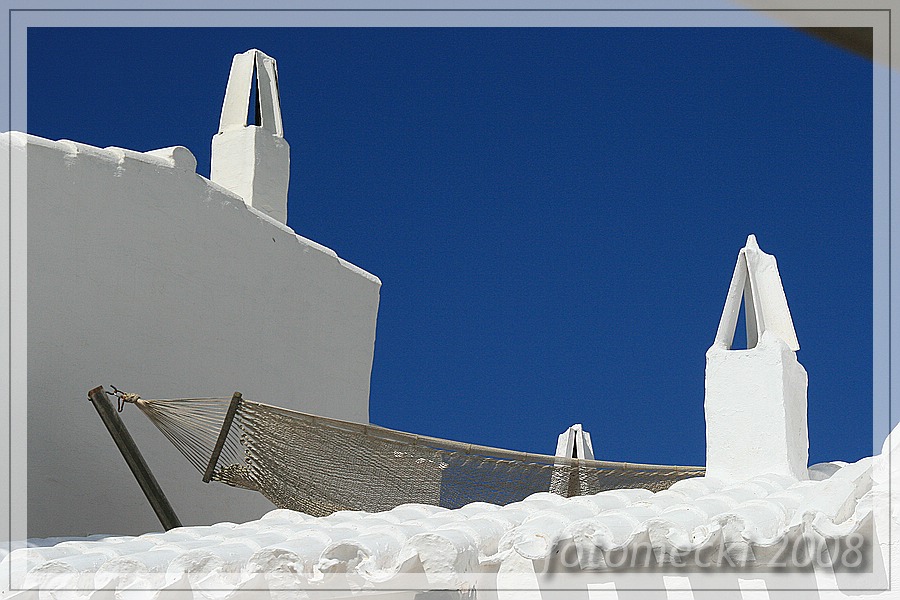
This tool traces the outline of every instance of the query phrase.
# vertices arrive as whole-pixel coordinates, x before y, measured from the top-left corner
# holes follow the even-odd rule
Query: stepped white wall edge
[[[366,423],[380,280],[249,206],[239,197],[195,173],[194,157],[184,148],[147,153],[112,148],[103,149],[12,132],[0,146],[1,160],[27,152],[28,316],[28,535],[138,534],[161,527],[85,394],[91,387],[112,385],[147,398],[226,396],[240,390],[246,398],[313,413]],[[185,526],[258,518],[273,507],[259,493],[207,483],[137,409],[128,406],[121,415]]]

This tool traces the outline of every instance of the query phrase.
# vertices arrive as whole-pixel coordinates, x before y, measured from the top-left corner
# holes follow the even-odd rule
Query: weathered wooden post
[[[88,394],[89,399],[95,408],[152,507],[163,527],[167,530],[181,526],[181,523],[159,484],[150,470],[133,439],[111,403],[102,386],[90,390]]]

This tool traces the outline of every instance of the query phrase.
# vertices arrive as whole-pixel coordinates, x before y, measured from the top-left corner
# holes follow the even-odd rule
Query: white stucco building
[[[87,389],[109,384],[162,397],[188,397],[239,390],[263,402],[365,423],[380,281],[285,227],[289,147],[283,138],[274,61],[254,49],[235,57],[213,154],[212,179],[196,175],[193,155],[180,147],[144,153],[10,133],[2,147],[12,161],[28,160],[29,275],[28,398],[29,533],[36,537],[115,532],[113,537],[35,540],[5,557],[0,568],[0,593],[5,597],[116,597],[181,598],[301,597],[409,599],[695,598],[718,593],[734,598],[893,598],[900,587],[900,502],[889,507],[890,487],[900,468],[888,458],[900,439],[895,431],[875,458],[808,466],[807,375],[797,356],[799,345],[774,257],[762,251],[752,235],[740,251],[715,339],[707,354],[705,405],[708,449],[706,476],[677,481],[668,490],[619,489],[568,498],[546,491],[504,506],[477,502],[455,509],[409,503],[384,512],[340,511],[321,518],[272,507],[259,495],[219,485],[204,486],[190,466],[135,410],[123,416],[187,528],[130,536],[159,526],[85,396]],[[593,458],[591,437],[577,425],[559,437],[558,455]],[[245,123],[251,78],[260,90],[260,124]],[[731,348],[742,298],[745,306],[748,348]]]
[[[235,56],[220,128],[213,141],[213,181],[195,173],[196,161],[189,150],[180,146],[151,152],[96,147],[14,133],[2,137],[2,161],[27,162],[28,280],[28,535],[83,535],[100,532],[140,533],[160,526],[85,395],[93,386],[110,385],[156,397],[179,397],[240,392],[286,407],[359,422],[368,422],[368,400],[380,280],[337,256],[333,251],[300,236],[285,225],[289,149],[283,138],[273,60],[255,50]],[[256,519],[272,506],[256,494],[201,483],[192,467],[141,415],[121,415],[185,525]],[[251,76],[260,77],[262,126],[246,125]],[[236,173],[255,184],[241,189]],[[243,117],[236,117],[233,106],[243,104]]]

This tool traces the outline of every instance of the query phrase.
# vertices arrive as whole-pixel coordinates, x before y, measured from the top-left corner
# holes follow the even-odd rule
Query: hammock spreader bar
[[[205,483],[210,483],[226,440],[242,397],[241,392],[235,392],[232,398],[221,429],[202,480]]]

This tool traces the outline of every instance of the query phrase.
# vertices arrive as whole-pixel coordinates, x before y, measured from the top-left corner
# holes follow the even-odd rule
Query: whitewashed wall
[[[231,395],[237,389],[247,398],[329,416],[366,423],[380,280],[249,207],[238,197],[195,173],[194,157],[185,149],[151,155],[12,134],[0,157],[6,165],[7,151],[28,153],[28,535],[33,536],[140,533],[161,527],[86,396],[89,388],[112,385],[151,398]],[[127,407],[122,416],[185,525],[245,520],[261,516],[272,506],[258,493],[200,482],[200,476],[135,407]]]

